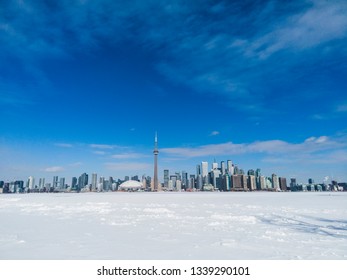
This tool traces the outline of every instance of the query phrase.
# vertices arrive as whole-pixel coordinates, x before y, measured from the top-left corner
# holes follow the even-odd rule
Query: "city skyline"
[[[0,180],[11,181],[17,179],[26,180],[30,176],[41,178],[63,177],[68,178],[84,173],[120,177],[146,174],[153,177],[153,134],[157,130],[160,140],[158,163],[159,181],[163,181],[163,171],[167,169],[194,174],[197,163],[204,161],[211,163],[229,159],[246,170],[260,168],[264,174],[275,174],[305,182],[310,178],[321,183],[327,176],[342,183],[347,181],[347,8],[346,1],[266,1],[206,1],[202,3],[179,1],[140,1],[132,4],[107,0],[99,2],[79,1],[60,1],[54,5],[35,1],[6,1],[0,14]]]

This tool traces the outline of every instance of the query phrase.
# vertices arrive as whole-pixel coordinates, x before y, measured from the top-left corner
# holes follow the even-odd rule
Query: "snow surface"
[[[347,259],[347,193],[278,193],[262,192],[240,193],[202,193],[98,193],[30,194],[0,195],[0,259],[139,259],[282,259]]]

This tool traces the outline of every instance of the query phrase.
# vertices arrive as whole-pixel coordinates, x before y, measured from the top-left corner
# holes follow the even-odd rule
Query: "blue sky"
[[[347,177],[347,1],[339,1],[106,1],[14,1],[0,0],[0,176],[1,180],[25,179],[30,175],[50,179],[56,175],[70,178],[85,172],[122,178],[126,175],[152,175],[154,132],[159,131],[159,170],[195,172],[195,166],[202,161],[225,161],[229,159],[245,170],[261,168],[264,175],[275,173],[281,176],[294,177],[303,182],[311,177],[320,182],[327,176],[345,182]]]

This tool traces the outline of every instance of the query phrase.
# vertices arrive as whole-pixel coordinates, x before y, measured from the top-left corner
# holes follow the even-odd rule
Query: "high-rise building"
[[[256,176],[255,175],[255,171],[253,169],[249,169],[251,170],[248,170],[247,174],[250,175]]]
[[[54,176],[53,178],[53,182],[52,185],[54,189],[57,189],[58,187],[58,180],[59,182],[58,176]]]
[[[160,189],[158,179],[158,153],[159,155],[158,147],[158,143],[157,132],[155,135],[154,152],[153,150],[154,158],[154,170],[153,187],[153,191],[160,191]]]
[[[224,175],[225,175],[226,171],[225,161],[224,163],[224,161],[221,161],[221,174]]]
[[[256,190],[256,177],[253,175],[248,175],[248,188],[251,192],[252,191]]]
[[[63,190],[64,188],[65,190],[65,178],[61,177],[59,183],[59,188]]]
[[[45,178],[40,178],[39,181],[39,189],[43,190],[42,189],[45,187]]]
[[[76,189],[78,187],[77,183],[78,181],[76,177],[72,177],[71,187],[72,189]]]
[[[234,167],[231,160],[227,160],[227,171],[230,176],[234,174]]]
[[[28,189],[31,190],[35,188],[35,178],[33,176],[29,176],[28,180],[28,184],[26,185],[28,185]]]
[[[210,173],[210,177],[212,182],[212,185],[216,188],[220,187],[219,186],[217,183],[218,179],[221,174],[220,170],[218,169],[212,169]]]
[[[291,190],[294,190],[297,185],[296,178],[291,178],[290,181],[290,186]]]
[[[170,170],[166,169],[164,171],[164,187],[167,188],[168,188],[169,176],[169,171]]]
[[[280,177],[279,178],[279,188],[283,191],[287,191],[287,183],[286,178]]]
[[[172,182],[172,186],[174,190],[176,187],[176,181],[178,180],[177,175],[170,175],[170,181]]]
[[[96,191],[97,187],[97,175],[96,173],[92,173],[92,191]]]
[[[99,192],[103,192],[104,191],[106,186],[105,185],[105,179],[102,175],[99,179],[98,190]]]
[[[201,173],[203,181],[203,185],[207,184],[209,183],[208,176],[208,162],[201,162],[201,172],[203,173]]]
[[[279,191],[279,183],[278,176],[276,174],[272,174],[272,188],[277,191],[278,189]]]
[[[78,189],[80,190],[84,188],[84,187],[88,185],[88,174],[86,173],[84,173],[79,177],[78,182]]]
[[[242,179],[241,175],[233,175],[232,174],[231,179],[232,190],[237,191],[243,191],[242,180]]]
[[[192,175],[191,173],[189,181],[189,188],[196,188],[195,175]]]
[[[181,178],[182,182],[182,186],[184,189],[188,188],[188,173],[184,171],[182,171],[182,176]]]
[[[218,169],[218,163],[214,161],[212,164],[212,170]]]
[[[198,163],[198,165],[196,165],[196,176],[199,177],[197,176],[201,175],[201,167]]]
[[[182,183],[181,180],[177,180],[176,183],[176,189],[177,191],[181,191],[182,187]]]

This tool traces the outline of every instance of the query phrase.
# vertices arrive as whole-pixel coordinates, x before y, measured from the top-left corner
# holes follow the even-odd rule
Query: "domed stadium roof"
[[[119,186],[119,189],[142,189],[143,187],[142,183],[134,180],[129,180],[123,183]]]

